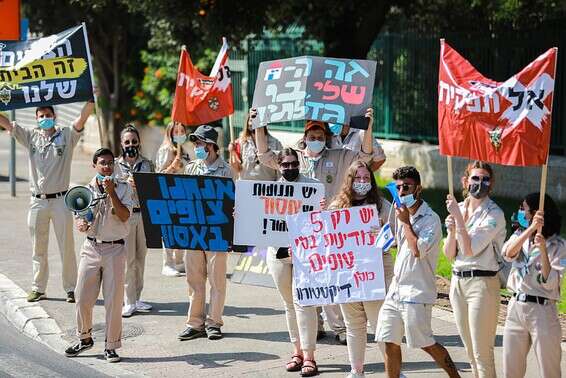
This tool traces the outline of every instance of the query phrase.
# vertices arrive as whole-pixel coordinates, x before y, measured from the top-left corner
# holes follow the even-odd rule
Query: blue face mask
[[[529,222],[526,218],[526,212],[523,210],[519,210],[517,214],[517,218],[519,225],[523,228],[528,228],[529,226]]]
[[[44,118],[38,121],[38,125],[40,128],[45,130],[53,128],[55,125],[55,120],[52,118]]]
[[[325,142],[316,140],[312,141],[308,141],[307,139],[306,143],[307,149],[312,152],[316,154],[316,153],[320,153],[324,148],[325,146]]]
[[[195,155],[197,159],[202,160],[208,159],[207,158],[209,154],[205,147],[203,146],[198,146],[194,148]]]
[[[407,207],[407,208],[411,208],[416,202],[416,199],[415,199],[413,194],[408,194],[410,195],[401,196],[400,199],[401,203]]]
[[[112,179],[112,176],[106,176],[99,173],[98,172],[96,176],[97,178],[100,182],[104,181],[104,179],[108,177]]]
[[[186,135],[177,135],[173,136],[173,142],[177,145],[181,145],[185,143],[187,139]]]
[[[337,136],[341,134],[343,127],[343,125],[341,124],[333,123],[329,123],[329,128],[332,133],[332,134]]]

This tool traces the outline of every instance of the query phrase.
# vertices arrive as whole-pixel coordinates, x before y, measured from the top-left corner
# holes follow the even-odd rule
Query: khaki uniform
[[[459,332],[465,347],[476,377],[495,377],[494,348],[500,301],[500,285],[498,276],[488,277],[458,277],[454,274],[451,280],[450,299]],[[460,272],[475,270],[491,271],[495,272],[499,270],[499,265],[496,256],[501,250],[506,234],[504,213],[490,198],[486,198],[469,218],[466,223],[467,231],[470,237],[473,256],[465,257],[460,246],[453,265],[453,270]],[[466,200],[460,204],[460,210],[464,215]]]
[[[160,146],[160,147],[157,153],[155,166],[156,172],[162,173],[166,168],[170,166],[172,162],[175,158],[177,153],[175,149],[171,146],[164,144]],[[167,266],[175,270],[177,265],[184,264],[184,257],[185,251],[183,250],[171,249],[163,248],[163,267]],[[189,155],[182,152],[181,153],[181,160],[183,168],[170,173],[178,174],[182,174],[186,166],[190,161]]]
[[[136,301],[140,300],[144,282],[145,261],[147,253],[146,241],[141,213],[139,199],[136,190],[132,189],[132,194],[133,212],[130,217],[129,222],[130,230],[126,242],[127,257],[125,285],[125,305],[135,305]],[[125,181],[136,172],[154,172],[154,166],[151,161],[140,155],[136,161],[131,165],[122,157],[117,158],[115,162],[115,177],[121,180]]]
[[[557,234],[547,239],[546,244],[551,270],[546,282],[542,281],[540,251],[527,239],[518,255],[511,259],[504,255],[505,259],[514,263],[508,280],[507,288],[518,296],[525,295],[541,297],[547,299],[544,304],[522,301],[512,298],[508,308],[503,337],[503,365],[504,377],[516,378],[525,376],[527,355],[532,344],[534,349],[541,377],[561,377],[561,328],[558,316],[556,304],[560,299],[560,285],[566,264],[566,241]],[[519,232],[512,236],[503,248],[519,236]]]
[[[201,330],[205,327],[221,327],[223,323],[222,316],[225,302],[226,288],[227,253],[198,250],[188,250],[185,259],[186,276],[189,288],[189,295],[190,303],[188,311],[187,325],[196,330]],[[185,170],[186,175],[203,175],[232,178],[231,167],[219,156],[211,166],[207,166],[203,160],[190,161]],[[210,284],[210,301],[207,314],[205,314],[206,288],[207,277]]]
[[[255,180],[276,181],[279,176],[279,171],[259,163],[258,154],[254,139],[250,138],[244,141],[240,141],[240,145],[242,165],[242,170],[239,178],[245,180]],[[279,151],[283,149],[283,147],[279,140],[269,134],[268,135],[267,140],[269,149],[272,151]]]
[[[57,128],[56,132],[50,137],[46,136],[43,131],[38,128],[34,129],[26,129],[16,124],[10,133],[29,152],[29,167],[30,187],[32,194],[28,216],[28,225],[32,241],[32,249],[33,275],[32,290],[45,294],[49,275],[48,262],[48,255],[49,223],[53,223],[62,262],[62,275],[63,287],[66,292],[74,291],[77,277],[77,268],[76,257],[74,249],[72,213],[66,209],[64,202],[64,194],[69,188],[71,164],[74,149],[79,141],[81,134],[72,127]],[[36,196],[58,194],[57,198],[36,198]]]
[[[365,133],[365,130],[350,128],[348,134],[344,137],[337,135],[333,135],[332,140],[332,148],[335,149],[345,148],[354,151],[360,151]],[[382,147],[379,143],[375,137],[373,140],[373,151],[372,162],[379,162],[385,160],[386,158],[384,151]]]
[[[376,335],[376,341],[393,343],[400,345],[404,334],[408,346],[414,348],[423,348],[435,344],[431,326],[431,316],[432,306],[436,299],[436,284],[435,273],[442,233],[440,219],[424,200],[416,212],[410,216],[410,222],[413,230],[417,236],[417,246],[421,257],[415,257],[405,237],[405,231],[400,221],[397,221],[396,234],[397,243],[399,247],[394,268],[394,276],[388,291],[386,299],[380,311]]]
[[[92,337],[92,313],[102,284],[104,303],[106,314],[106,326],[105,349],[116,349],[121,347],[121,337],[122,325],[121,310],[124,294],[124,272],[126,260],[126,251],[124,240],[127,236],[130,229],[128,221],[122,222],[114,213],[110,198],[108,197],[99,202],[93,209],[94,218],[90,227],[87,232],[87,237],[81,250],[78,280],[76,290],[76,301],[77,333],[80,339],[86,339]],[[117,196],[131,214],[133,206],[131,186],[124,182],[118,181],[115,188]],[[103,192],[94,178],[89,185],[97,197],[101,196]]]

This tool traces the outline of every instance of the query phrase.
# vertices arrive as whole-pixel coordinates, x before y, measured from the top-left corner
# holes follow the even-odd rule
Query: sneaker
[[[132,316],[136,311],[136,305],[132,304],[130,305],[124,305],[122,311],[122,317],[127,318]]]
[[[180,274],[186,273],[185,266],[185,264],[183,263],[179,264],[176,264],[175,267],[176,271]]]
[[[365,373],[361,372],[363,373],[350,372],[347,376],[346,378],[365,378]]]
[[[321,330],[317,332],[317,336],[316,340],[318,341],[324,338],[325,336],[326,338],[326,331],[322,330]]]
[[[182,274],[176,270],[175,269],[168,266],[164,266],[161,273],[162,275],[170,277],[178,277]]]
[[[222,338],[223,336],[220,328],[218,327],[207,327],[206,330],[206,334],[209,340],[217,340]]]
[[[153,306],[149,304],[138,300],[135,305],[137,311],[143,312],[147,312],[151,311],[152,307]]]
[[[336,335],[335,338],[338,343],[342,345],[347,345],[347,339],[346,334],[347,333],[343,332]]]
[[[114,349],[106,349],[104,352],[105,359],[109,362],[112,363],[119,362],[121,359]]]
[[[75,303],[75,296],[73,291],[71,291],[67,293],[66,302],[71,303]]]
[[[94,344],[92,337],[87,339],[83,339],[71,346],[65,350],[65,355],[68,357],[72,357],[76,356],[85,351],[92,348]]]
[[[46,298],[45,293],[41,293],[37,291],[31,291],[27,297],[27,302],[36,302],[42,299],[44,299]]]
[[[186,340],[190,340],[198,338],[203,337],[207,334],[204,330],[197,330],[193,328],[189,327],[187,327],[182,333],[178,335],[178,339],[183,341]]]

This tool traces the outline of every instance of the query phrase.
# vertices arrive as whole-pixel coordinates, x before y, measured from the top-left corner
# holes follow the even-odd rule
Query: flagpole
[[[82,24],[83,29],[83,33],[87,54],[88,59],[89,71],[91,79],[91,85],[93,89],[93,93],[95,88],[92,61],[89,44],[86,28],[85,21]],[[104,141],[103,140],[103,132],[99,116],[100,114],[100,110],[98,102],[98,96],[94,92],[93,94],[95,107],[95,115],[97,122],[99,138],[100,142],[100,146],[103,146]]]
[[[447,163],[448,179],[449,193],[451,197],[455,200],[454,193],[453,174],[452,161],[452,156],[447,156]]]

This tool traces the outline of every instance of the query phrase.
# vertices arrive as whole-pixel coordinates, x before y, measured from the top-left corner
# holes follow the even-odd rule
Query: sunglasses
[[[399,185],[395,185],[395,186],[398,191],[402,189],[404,191],[409,191],[411,187],[416,187],[416,185],[414,184],[401,184]]]
[[[282,168],[295,168],[299,166],[299,162],[298,161],[295,161],[291,162],[283,162],[280,164]]]
[[[477,183],[483,182],[484,183],[489,183],[490,181],[490,176],[481,176],[473,175],[475,176],[471,176],[470,179],[472,182]]]

